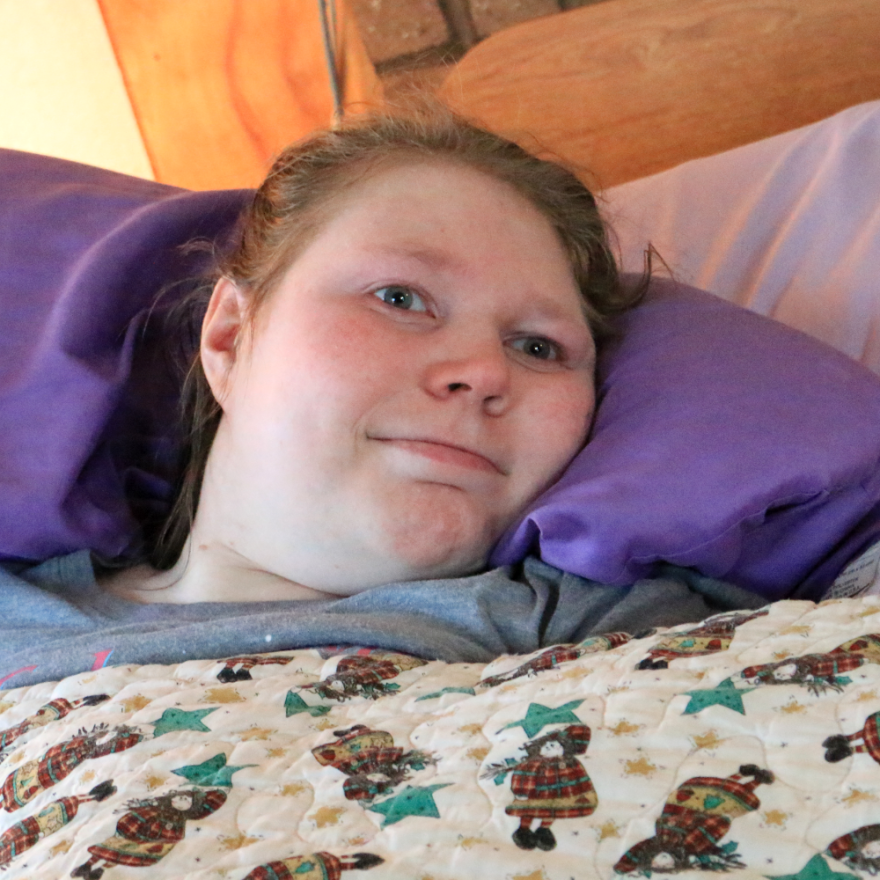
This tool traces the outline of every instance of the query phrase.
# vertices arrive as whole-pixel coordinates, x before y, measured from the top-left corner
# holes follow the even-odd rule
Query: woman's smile
[[[422,456],[436,462],[470,470],[487,471],[491,473],[504,474],[503,470],[488,457],[479,453],[457,445],[430,440],[404,439],[381,439],[381,442],[415,455]]]

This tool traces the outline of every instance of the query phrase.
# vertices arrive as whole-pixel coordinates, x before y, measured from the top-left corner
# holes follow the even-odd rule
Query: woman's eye
[[[520,339],[514,340],[513,347],[525,354],[536,359],[550,361],[555,361],[561,359],[562,354],[558,345],[547,339],[542,337],[525,337]]]
[[[426,312],[427,308],[421,296],[410,288],[397,285],[391,285],[374,290],[374,295],[390,306],[403,310],[422,312]]]

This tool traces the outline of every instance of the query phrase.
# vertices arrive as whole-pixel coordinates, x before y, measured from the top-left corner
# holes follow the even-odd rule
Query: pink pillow
[[[607,214],[619,238],[625,270],[641,271],[643,249],[651,241],[680,281],[707,290],[815,336],[880,373],[880,206],[880,100],[856,106],[815,124],[718,155],[688,162],[677,168],[606,191]]]

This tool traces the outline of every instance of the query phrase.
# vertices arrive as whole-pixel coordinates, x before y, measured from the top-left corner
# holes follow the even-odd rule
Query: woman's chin
[[[383,537],[388,561],[408,575],[395,580],[409,580],[452,577],[468,575],[484,569],[492,547],[498,536],[498,526],[472,504],[457,498],[451,503],[435,503],[428,505],[409,505],[406,511],[386,519]]]

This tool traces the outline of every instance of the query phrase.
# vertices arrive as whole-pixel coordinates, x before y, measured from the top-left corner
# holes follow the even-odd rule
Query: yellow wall
[[[287,144],[332,122],[333,102],[324,49],[318,0],[0,0],[0,146],[40,152],[194,189],[254,186],[262,179],[274,155]],[[336,42],[346,106],[352,113],[381,102],[381,87],[344,0],[335,0],[338,8]]]
[[[96,0],[0,0],[0,145],[75,160],[142,177],[154,177]]]

